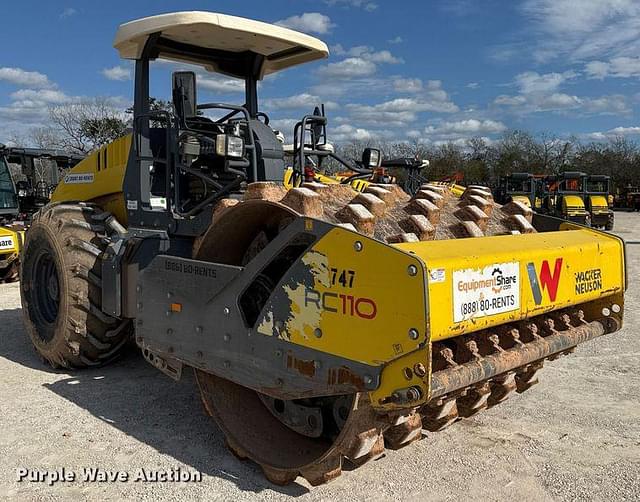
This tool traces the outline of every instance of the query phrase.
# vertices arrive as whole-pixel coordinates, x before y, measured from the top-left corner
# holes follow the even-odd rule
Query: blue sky
[[[491,0],[408,1],[370,0],[227,1],[111,0],[107,2],[25,0],[4,3],[0,42],[3,48],[0,58],[0,142],[7,142],[14,133],[25,135],[30,128],[47,124],[47,107],[95,96],[108,97],[115,107],[127,108],[132,97],[131,63],[120,60],[112,44],[118,24],[141,17],[179,10],[207,10],[279,23],[319,37],[331,47],[330,59],[287,71],[264,81],[259,92],[262,105],[279,128],[289,135],[294,122],[320,101],[326,102],[330,121],[330,135],[334,141],[378,139],[393,141],[415,140],[435,144],[451,141],[463,144],[470,136],[482,136],[494,141],[507,129],[516,128],[565,136],[574,135],[585,141],[602,140],[619,135],[640,141],[640,2],[636,0]],[[240,103],[239,84],[221,76],[200,74],[200,100]],[[171,65],[153,65],[152,93],[161,99],[169,97]]]

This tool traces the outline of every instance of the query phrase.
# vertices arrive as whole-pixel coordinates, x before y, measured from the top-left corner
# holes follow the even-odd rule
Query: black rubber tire
[[[131,337],[131,321],[118,319],[101,312],[101,255],[108,244],[111,231],[107,223],[110,215],[95,206],[83,203],[66,203],[47,206],[35,215],[33,222],[26,235],[21,264],[21,295],[23,315],[27,332],[37,352],[54,367],[77,368],[102,365],[116,358]]]
[[[18,264],[18,258],[11,263],[11,264],[4,268],[0,269],[0,283],[11,283],[17,281],[19,277]]]
[[[605,226],[605,230],[608,231],[612,231],[614,228],[614,216],[612,213],[609,217]]]

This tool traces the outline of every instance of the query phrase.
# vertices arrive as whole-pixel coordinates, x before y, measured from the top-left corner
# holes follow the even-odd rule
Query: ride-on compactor
[[[283,186],[284,154],[266,115],[258,110],[257,83],[265,75],[329,55],[326,45],[313,37],[260,22],[206,12],[186,12],[150,17],[121,25],[114,44],[122,57],[135,60],[134,132],[95,152],[70,171],[28,231],[23,254],[21,292],[26,328],[36,349],[51,365],[77,368],[103,364],[114,358],[132,333],[146,360],[174,379],[193,367],[204,405],[220,427],[233,454],[259,463],[270,481],[283,484],[302,476],[315,486],[339,476],[344,462],[357,466],[382,455],[385,447],[399,448],[421,438],[423,430],[435,431],[532,387],[544,362],[572,351],[577,344],[621,328],[625,283],[624,246],[619,238],[566,221],[535,214],[523,204],[495,205],[488,189],[472,185],[458,198],[444,186],[424,185],[412,198],[395,185],[370,185],[363,194],[344,184],[307,183],[287,191]],[[173,112],[149,110],[149,62],[161,58],[197,64],[209,70],[245,80],[245,104],[198,103],[194,73],[173,73]],[[321,152],[310,122],[308,150]]]
[[[614,229],[614,213],[610,206],[610,177],[606,175],[589,175],[585,177],[584,186],[585,190],[584,197],[585,208],[590,214],[591,227],[600,228],[610,231]]]
[[[541,198],[541,207],[536,209],[539,212],[589,226],[591,225],[591,213],[586,209],[584,200],[585,192],[585,185],[587,177],[586,173],[565,171],[557,175],[551,175],[542,179],[540,187],[542,189]]]
[[[24,238],[24,226],[15,222],[20,212],[18,191],[6,159],[6,147],[0,143],[0,283],[13,282],[18,279],[19,271],[19,255]]]
[[[497,203],[505,204],[515,200],[522,203],[535,210],[537,207],[540,180],[534,175],[530,173],[515,172],[501,177],[495,194]]]

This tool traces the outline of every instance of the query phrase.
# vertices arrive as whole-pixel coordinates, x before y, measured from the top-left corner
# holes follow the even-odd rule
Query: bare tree
[[[46,149],[52,149],[57,147],[60,143],[60,138],[54,129],[50,127],[37,127],[29,130],[28,136],[29,140],[29,144],[37,148]]]
[[[94,99],[60,105],[53,107],[49,110],[52,127],[57,136],[58,147],[72,152],[87,153],[123,135],[127,128],[125,112],[119,110],[112,105],[107,98],[92,98]]]

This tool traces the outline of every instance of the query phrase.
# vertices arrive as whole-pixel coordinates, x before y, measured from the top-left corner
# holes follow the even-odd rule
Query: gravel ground
[[[269,484],[253,464],[238,461],[225,450],[222,435],[204,414],[190,376],[175,384],[133,353],[108,368],[70,373],[50,370],[37,359],[22,328],[18,285],[0,285],[0,497],[12,500],[178,500],[182,499],[243,500],[259,497],[269,501],[294,498],[302,500],[455,500],[631,500],[640,497],[640,344],[638,340],[640,288],[633,283],[626,295],[626,324],[623,331],[583,345],[575,354],[545,365],[539,385],[474,418],[464,420],[403,450],[388,452],[385,457],[319,488],[310,488],[304,481],[282,488]],[[616,231],[628,241],[629,278],[640,276],[640,213],[616,213]],[[202,472],[201,482],[182,483],[133,481],[138,469],[165,470],[179,467],[185,472]],[[52,471],[63,468],[78,475],[77,481],[54,483],[16,481],[19,468]],[[98,468],[128,472],[132,478],[125,482],[84,482],[81,478],[84,468]]]

